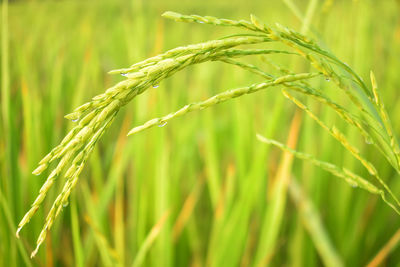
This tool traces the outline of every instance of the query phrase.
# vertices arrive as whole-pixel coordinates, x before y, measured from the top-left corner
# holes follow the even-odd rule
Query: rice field
[[[400,134],[400,60],[400,1],[346,0],[212,1],[110,1],[5,1],[1,3],[0,188],[0,266],[400,266],[400,203],[400,152],[397,139]],[[82,131],[77,142],[62,147],[51,155],[54,159],[42,160],[69,132]],[[63,169],[68,175],[45,181],[59,165],[55,161],[59,159],[72,168]]]

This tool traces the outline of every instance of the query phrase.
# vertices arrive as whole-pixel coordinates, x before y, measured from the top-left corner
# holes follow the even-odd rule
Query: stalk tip
[[[176,12],[171,11],[168,11],[164,12],[161,16],[166,18],[176,20],[180,20],[182,16],[182,15]]]
[[[38,247],[36,247],[36,249],[31,253],[30,257],[31,259],[35,257],[38,251]]]
[[[20,238],[19,232],[21,231],[22,227],[19,227],[16,232],[16,238],[20,239],[18,238]]]

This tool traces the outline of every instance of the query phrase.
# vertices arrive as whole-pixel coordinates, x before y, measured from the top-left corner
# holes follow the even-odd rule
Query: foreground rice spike
[[[155,118],[146,122],[142,125],[136,127],[129,131],[128,136],[142,131],[157,125],[165,125],[168,121],[172,119],[186,114],[193,111],[200,110],[204,109],[237,97],[241,96],[245,94],[249,94],[254,93],[260,90],[279,85],[289,82],[306,79],[312,78],[318,75],[318,73],[302,73],[300,74],[288,75],[277,78],[271,81],[251,85],[251,86],[239,88],[227,91],[216,95],[204,101],[188,104],[182,108],[175,112],[167,115],[160,118]]]
[[[392,124],[390,120],[379,93],[378,87],[374,73],[371,70],[370,75],[372,89],[374,97],[374,101],[377,107],[378,111],[382,118],[383,122],[385,128],[388,133],[390,140],[390,145],[394,151],[396,158],[398,166],[400,167],[400,150],[398,141],[395,135],[394,134]]]
[[[78,123],[55,148],[42,159],[32,174],[39,175],[45,171],[53,161],[59,161],[44,183],[30,209],[20,221],[16,234],[18,238],[21,230],[30,220],[44,200],[47,194],[58,178],[63,175],[66,180],[62,190],[56,198],[47,216],[42,230],[38,238],[36,247],[31,256],[35,256],[54,222],[66,204],[71,193],[78,181],[79,176],[96,144],[104,133],[111,125],[119,110],[134,98],[152,86],[158,85],[163,80],[189,66],[210,61],[218,61],[239,67],[264,78],[264,82],[223,92],[201,102],[189,104],[177,111],[163,117],[154,119],[130,131],[130,135],[159,124],[165,124],[168,120],[195,110],[200,110],[242,95],[256,92],[262,89],[278,85],[314,98],[321,103],[334,109],[345,122],[358,128],[363,137],[371,141],[388,160],[400,175],[399,146],[381,99],[379,95],[374,77],[370,75],[373,89],[371,91],[362,80],[349,66],[338,59],[331,53],[319,47],[317,43],[294,31],[280,26],[276,29],[267,26],[252,14],[250,21],[222,19],[207,16],[183,15],[167,11],[163,16],[177,21],[203,23],[220,26],[231,26],[251,31],[253,34],[238,34],[211,41],[179,47],[132,65],[128,68],[114,70],[109,73],[120,74],[127,78],[94,98],[90,101],[80,106],[64,117]],[[254,65],[237,61],[233,59],[257,55],[278,54],[299,55],[318,72],[294,74],[290,71],[285,71],[283,76],[277,77]],[[374,194],[380,194],[385,202],[399,213],[399,207],[386,199],[385,192],[364,179],[347,170],[319,161],[308,155],[295,151],[287,150],[296,156],[308,160],[342,178],[352,185],[358,186]],[[351,113],[325,96],[320,91],[309,86],[306,80],[321,74],[333,81],[337,88],[343,90],[359,110],[364,119],[359,118],[358,114]],[[266,44],[271,42],[279,42],[287,46],[292,51],[240,48],[241,45],[255,45]],[[352,146],[346,145],[346,149],[350,150],[375,176],[379,180],[380,178],[368,162],[364,160]],[[284,149],[288,148],[273,141],[260,138],[265,142],[273,144]],[[383,181],[380,181],[387,193],[397,200]],[[332,133],[345,144],[343,136],[332,129]],[[347,79],[343,79],[343,75],[337,73],[345,73]],[[354,81],[355,87],[347,80]]]

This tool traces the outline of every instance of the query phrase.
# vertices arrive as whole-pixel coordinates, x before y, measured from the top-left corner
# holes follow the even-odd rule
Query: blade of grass
[[[323,224],[317,210],[314,205],[311,201],[303,191],[300,186],[295,179],[291,179],[289,186],[289,194],[294,202],[297,208],[302,222],[304,226],[307,230],[311,237],[315,246],[318,251],[321,258],[325,266],[336,267],[344,266],[343,262],[335,249]]]
[[[75,260],[75,266],[80,267],[86,266],[84,264],[85,260],[84,255],[84,251],[82,246],[81,235],[79,220],[78,216],[76,199],[74,196],[71,200],[71,221],[72,237],[73,245]]]
[[[373,267],[382,266],[384,261],[387,257],[398,245],[400,241],[400,228],[381,249],[373,259],[368,263],[367,267]]]
[[[198,180],[192,191],[189,195],[184,202],[183,206],[177,218],[173,227],[172,236],[173,241],[176,242],[180,236],[185,226],[190,218],[193,214],[194,213],[194,209],[199,199],[201,193],[203,189],[203,185],[204,181],[203,179],[199,180]]]
[[[267,265],[271,255],[274,251],[279,234],[282,223],[284,210],[286,205],[287,194],[287,190],[290,179],[290,175],[293,159],[293,155],[286,153],[281,158],[276,175],[270,189],[269,187],[268,208],[263,219],[259,241],[254,261],[254,266],[262,266]],[[300,129],[302,116],[301,113],[296,111],[296,113],[292,120],[287,143],[291,147],[296,147],[298,136]]]
[[[166,210],[159,220],[153,227],[147,236],[144,242],[141,246],[137,254],[136,255],[135,259],[132,264],[132,267],[136,267],[141,266],[144,262],[146,255],[150,249],[152,245],[160,233],[163,227],[169,216],[170,212],[169,210]]]
[[[9,233],[14,233],[16,230],[15,226],[15,222],[13,221],[10,210],[9,210],[7,202],[0,188],[0,197],[1,207],[3,211],[8,225],[9,231]],[[12,243],[16,244],[24,262],[26,266],[33,266],[31,260],[30,260],[25,248],[23,246],[21,242],[15,239]]]
[[[100,254],[100,258],[102,262],[105,266],[113,266],[119,263],[118,255],[116,251],[110,246],[109,242],[106,237],[102,232],[102,230],[98,224],[99,218],[98,220],[98,215],[96,212],[96,206],[92,199],[88,186],[84,181],[82,184],[82,190],[85,199],[86,209],[88,211],[88,215],[85,216],[85,220],[90,226],[94,237],[95,243],[98,248],[98,253]]]
[[[293,158],[292,155],[286,154],[284,159],[281,161],[276,178],[274,179],[282,182],[281,187],[277,181],[274,189],[270,190],[272,196],[271,201],[272,207],[268,207],[261,231],[261,237],[259,242],[259,246],[256,252],[256,256],[255,263],[258,265],[262,265],[266,264],[265,260],[270,261],[269,257],[273,252],[272,250],[276,242],[276,237],[279,232],[279,228],[274,230],[274,226],[277,221],[279,226],[286,200],[286,192],[289,181],[289,173],[291,168]],[[306,16],[302,17],[294,4],[290,0],[284,2],[292,7],[292,11],[303,21],[301,33],[305,33],[308,29],[312,18],[314,14],[316,5],[319,0],[310,0],[308,4]],[[302,118],[302,112],[296,112],[292,120],[292,123],[289,134],[288,145],[295,147],[297,143],[297,140],[300,129]],[[277,220],[270,224],[269,221],[275,219]],[[280,207],[280,202],[282,202],[282,206]],[[287,179],[287,183],[283,181]],[[282,193],[276,193],[280,191]],[[264,244],[261,247],[260,244]],[[276,202],[274,202],[276,197]]]

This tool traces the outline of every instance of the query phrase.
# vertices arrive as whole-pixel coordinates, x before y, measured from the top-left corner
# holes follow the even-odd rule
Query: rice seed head
[[[77,121],[78,121],[79,117],[80,119],[81,113],[82,112],[75,112],[71,113],[67,115],[66,115],[63,117],[74,122]]]
[[[110,73],[121,74],[125,79],[76,109],[65,117],[73,121],[79,121],[60,143],[43,158],[33,173],[38,175],[48,168],[52,161],[59,160],[58,164],[52,171],[44,183],[31,207],[20,222],[16,233],[17,237],[23,226],[28,223],[43,201],[58,176],[65,172],[66,181],[60,193],[55,200],[47,216],[32,256],[36,255],[40,246],[44,241],[55,220],[63,208],[76,184],[86,162],[97,142],[110,126],[120,109],[134,98],[152,86],[156,87],[166,78],[189,66],[209,61],[219,61],[239,67],[263,77],[263,82],[222,92],[203,101],[188,104],[177,111],[162,117],[153,119],[131,130],[128,136],[156,125],[163,126],[170,120],[196,110],[201,110],[240,96],[271,87],[280,86],[312,97],[321,103],[332,108],[348,123],[355,126],[366,139],[371,138],[373,143],[396,169],[400,174],[400,151],[392,130],[388,116],[378,93],[375,78],[371,72],[372,93],[357,74],[346,64],[329,52],[324,50],[315,42],[303,35],[280,25],[275,28],[268,27],[255,16],[251,14],[250,21],[218,18],[210,16],[184,15],[171,11],[163,13],[164,17],[177,21],[235,27],[251,31],[250,33],[234,35],[224,38],[176,48],[134,64],[127,68],[109,71]],[[364,179],[343,168],[316,159],[310,155],[295,151],[275,141],[258,138],[288,151],[297,157],[309,161],[343,179],[351,185],[360,187],[374,194],[380,194],[383,200],[399,213],[400,203],[380,177],[374,166],[364,159],[356,148],[349,143],[344,135],[337,129],[326,125],[302,103],[285,91],[285,95],[303,109],[357,158],[380,183],[384,190],[379,189]],[[272,53],[293,54],[301,57],[311,65],[317,72],[302,73],[296,74],[283,68],[278,69],[285,74],[277,78],[254,65],[240,62],[233,59],[253,55],[267,55]],[[312,88],[306,80],[322,74],[340,89],[344,91],[366,119],[360,119],[316,89]],[[355,93],[350,83],[342,76],[342,72],[346,74],[346,78],[354,80],[371,101],[373,95],[379,116],[364,107],[369,105]],[[236,48],[242,45],[265,44],[273,41],[279,42],[287,46],[292,51]],[[363,128],[366,122],[370,127],[382,136],[372,136]]]
[[[256,15],[251,14],[250,17],[250,19],[252,23],[255,27],[261,31],[263,31],[263,32],[267,30],[267,28],[263,22],[260,22],[262,21],[255,16]]]
[[[182,15],[176,12],[171,11],[167,11],[165,12],[161,15],[161,16],[165,18],[177,21],[180,21],[181,17],[182,17]]]
[[[48,165],[49,164],[42,164],[38,166],[32,173],[32,174],[36,175],[40,175],[43,171],[47,169]]]

